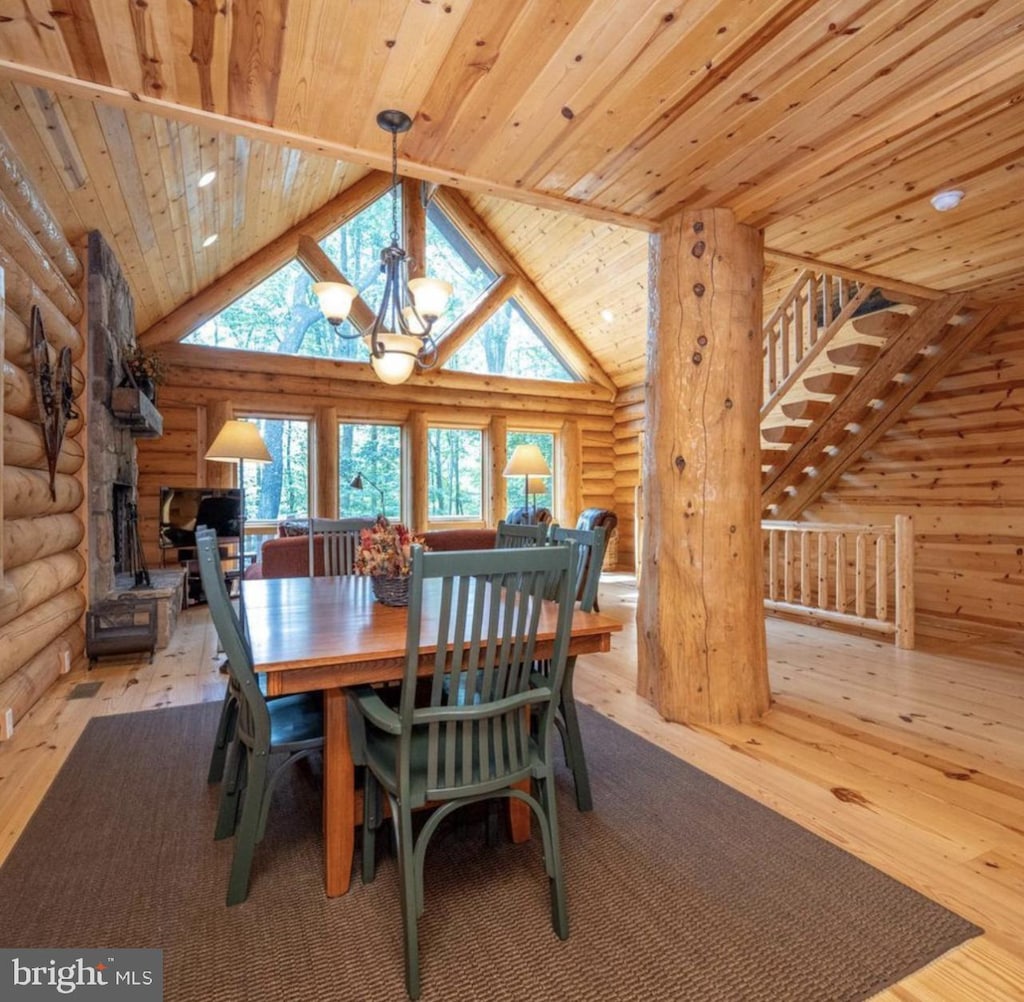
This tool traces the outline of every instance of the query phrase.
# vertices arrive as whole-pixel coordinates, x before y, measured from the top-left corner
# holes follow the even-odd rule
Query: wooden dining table
[[[407,641],[407,608],[382,605],[373,598],[370,578],[358,576],[315,577],[246,580],[244,587],[244,610],[255,670],[265,674],[267,696],[323,690],[325,719],[324,784],[325,887],[328,897],[346,894],[350,884],[358,805],[345,687],[361,684],[401,681],[404,673]],[[622,629],[617,621],[603,614],[577,611],[573,615],[569,655],[610,651],[612,633]],[[437,646],[432,646],[439,595],[436,581],[425,582],[419,661],[426,675]],[[546,603],[541,615],[536,652],[538,659],[551,655],[558,612],[554,603]],[[513,818],[513,838],[519,841],[529,838],[529,808]]]

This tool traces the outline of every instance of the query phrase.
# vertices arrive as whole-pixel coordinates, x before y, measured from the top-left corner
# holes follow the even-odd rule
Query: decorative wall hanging
[[[52,366],[50,360],[50,346],[46,339],[39,307],[33,305],[31,312],[31,333],[32,353],[35,372],[35,391],[43,434],[49,473],[49,485],[51,500],[56,500],[55,481],[56,469],[67,422],[79,417],[74,408],[74,395],[72,377],[72,360],[70,347],[60,349],[56,367]]]

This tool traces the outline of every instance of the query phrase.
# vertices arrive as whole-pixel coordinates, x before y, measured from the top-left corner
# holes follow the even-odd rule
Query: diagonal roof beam
[[[519,281],[518,296],[522,306],[541,324],[556,350],[583,379],[602,385],[614,394],[617,390],[616,386],[570,326],[560,315],[497,237],[469,204],[464,195],[449,188],[439,188],[433,200],[444,210],[481,255],[498,273],[515,276]]]
[[[321,238],[358,213],[391,187],[390,176],[379,171],[365,176],[297,225],[276,238],[139,335],[141,343],[148,348],[177,341],[224,309],[250,289],[295,258],[300,238],[305,235]]]

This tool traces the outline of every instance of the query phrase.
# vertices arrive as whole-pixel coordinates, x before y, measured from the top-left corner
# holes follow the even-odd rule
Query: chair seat
[[[378,780],[385,789],[394,794],[398,789],[398,774],[399,737],[385,734],[371,729],[365,744],[366,764],[374,770]],[[418,807],[428,802],[447,799],[443,789],[428,789],[428,769],[427,762],[429,739],[426,726],[415,729],[411,737],[409,799],[410,806]],[[476,764],[467,777],[463,774],[463,755],[457,750],[455,755],[454,772],[460,783],[451,790],[452,797],[464,796],[466,783],[474,785],[480,793],[509,786],[512,781],[507,773],[492,784],[482,777]],[[532,736],[521,772],[524,779],[532,774],[534,764],[538,758],[538,746]],[[489,764],[491,776],[500,771],[495,768],[495,759],[492,751]],[[443,771],[445,764],[444,748],[439,749],[439,765]],[[502,749],[507,759],[507,744]]]
[[[322,743],[324,730],[323,699],[319,693],[303,693],[275,698],[267,703],[271,724],[271,752],[296,750],[304,745]]]

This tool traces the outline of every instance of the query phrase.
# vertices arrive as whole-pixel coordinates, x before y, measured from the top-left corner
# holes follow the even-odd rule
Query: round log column
[[[645,514],[638,612],[638,690],[669,720],[690,723],[725,724],[754,720],[768,709],[770,700],[765,643],[760,509],[761,295],[763,244],[760,232],[736,222],[730,210],[689,210],[667,222],[651,240],[650,321],[647,367],[647,427],[642,466]]]

